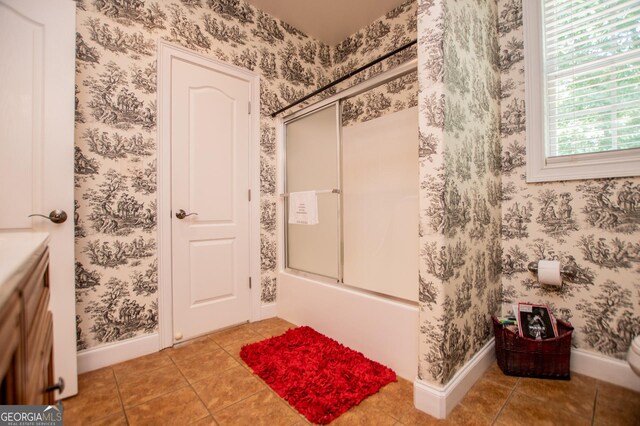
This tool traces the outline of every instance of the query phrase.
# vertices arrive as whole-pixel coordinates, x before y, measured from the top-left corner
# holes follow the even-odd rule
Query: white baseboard
[[[476,354],[475,354],[465,366],[454,375],[453,379],[442,388],[437,387],[416,378],[414,382],[414,404],[416,408],[438,419],[444,419],[463,398],[474,384],[495,361],[494,337]]]
[[[78,374],[84,373],[159,351],[161,348],[158,334],[152,334],[135,338],[120,342],[105,345],[79,352],[77,356],[78,362]],[[276,317],[278,312],[276,303],[269,303],[271,304],[261,305],[260,311],[261,319]]]
[[[261,305],[260,312],[260,319],[262,320],[270,318],[276,317],[278,313],[277,307],[277,303],[271,303],[269,304],[265,304]]]
[[[444,419],[463,398],[473,385],[495,361],[494,339],[493,339],[464,366],[444,388],[439,388],[418,379],[414,380],[414,405],[419,409],[434,417]],[[640,392],[640,377],[633,372],[627,362],[599,355],[595,353],[577,349],[572,349],[570,371]]]
[[[625,361],[599,355],[595,353],[579,349],[572,349],[571,354],[571,371],[588,376],[639,392],[640,392],[640,377],[634,373],[629,364]]]
[[[160,351],[160,342],[159,335],[155,333],[111,344],[101,346],[78,353],[78,374],[84,373],[142,356]]]

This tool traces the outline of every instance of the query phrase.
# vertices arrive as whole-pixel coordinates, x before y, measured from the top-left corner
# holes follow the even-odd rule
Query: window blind
[[[544,0],[542,15],[545,83],[546,157],[554,157],[640,148],[640,0]]]

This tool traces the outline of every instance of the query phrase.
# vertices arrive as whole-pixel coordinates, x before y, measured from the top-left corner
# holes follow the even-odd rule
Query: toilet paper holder
[[[572,266],[563,266],[561,269],[560,273],[562,277],[570,278],[574,278],[576,277],[578,272],[576,267]],[[530,262],[527,266],[528,270],[533,273],[537,275],[538,269],[538,262]]]

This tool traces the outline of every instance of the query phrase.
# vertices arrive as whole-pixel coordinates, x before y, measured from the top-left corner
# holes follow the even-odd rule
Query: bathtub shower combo
[[[279,219],[280,233],[278,315],[295,323],[307,324],[391,367],[401,376],[413,380],[417,372],[418,316],[418,184],[418,111],[408,99],[416,99],[417,87],[415,61],[411,61],[284,118],[282,122]],[[291,194],[308,191],[316,192],[318,223],[314,225],[289,223],[288,206]],[[389,105],[400,90],[411,90],[405,100]]]

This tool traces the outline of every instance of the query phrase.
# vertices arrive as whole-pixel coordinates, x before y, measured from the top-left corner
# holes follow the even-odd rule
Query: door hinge
[[[251,102],[248,102],[248,113],[250,116],[251,112]]]
[[[250,276],[249,278],[249,287],[251,290],[252,286],[252,280]]]
[[[248,189],[248,201],[251,202],[251,189]]]

